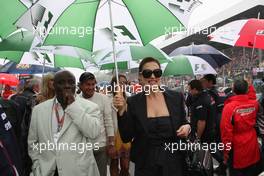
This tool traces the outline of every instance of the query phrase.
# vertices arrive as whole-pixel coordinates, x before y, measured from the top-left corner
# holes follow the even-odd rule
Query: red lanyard
[[[63,112],[63,116],[61,118],[59,117],[58,106],[59,108],[58,104],[59,103],[55,104],[55,108],[53,109],[55,109],[55,113],[58,125],[57,129],[57,133],[58,131],[59,133],[62,128],[64,121],[65,116],[65,112]]]

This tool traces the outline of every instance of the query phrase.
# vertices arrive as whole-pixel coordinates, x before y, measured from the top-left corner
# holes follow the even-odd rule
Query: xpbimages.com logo
[[[33,143],[32,145],[32,149],[35,151],[39,151],[39,153],[42,153],[44,151],[76,151],[79,153],[83,153],[87,150],[99,150],[99,143],[62,143],[64,142],[55,143],[48,140],[46,143]]]
[[[221,151],[225,150],[230,151],[231,149],[231,143],[223,144],[225,143],[209,143],[211,144],[205,143],[201,143],[197,142],[191,143],[186,143],[181,141],[178,143],[175,142],[171,143],[165,143],[165,151],[169,151],[169,152],[173,153],[177,151],[191,151],[193,152],[199,150],[208,150],[212,153],[216,153],[216,151]]]
[[[114,92],[116,93],[121,91],[131,92],[135,93],[134,92],[140,93],[141,92],[145,92],[145,95],[150,95],[151,92],[164,92],[165,90],[165,85],[150,85],[140,86],[136,89],[138,90],[133,90],[133,87],[128,85],[119,85],[115,84],[112,86],[113,85],[108,85],[104,87],[99,87],[99,91],[102,91],[104,88],[105,90],[106,95],[111,94]]]
[[[35,32],[36,33],[42,37],[45,37],[47,35],[74,35],[81,38],[86,36],[88,35],[92,35],[93,33],[94,32],[92,27],[84,26],[77,26],[79,27],[73,26],[56,26],[54,27],[53,27],[48,31],[46,27],[38,27],[34,30]]]

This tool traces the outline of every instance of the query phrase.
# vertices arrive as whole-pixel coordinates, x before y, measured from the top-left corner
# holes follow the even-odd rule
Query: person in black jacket
[[[208,93],[208,92],[203,90],[202,83],[198,80],[193,80],[189,82],[189,91],[192,97],[192,100],[190,106],[189,105],[190,110],[190,114],[192,129],[192,134],[193,136],[197,135],[198,138],[203,142],[209,143],[214,142],[215,134],[215,122],[214,124],[215,118],[215,109],[214,102],[211,97]]]
[[[21,150],[22,154],[23,168],[24,169],[23,174],[25,176],[29,176],[31,171],[32,162],[31,159],[28,154],[28,142],[27,144],[28,133],[30,125],[31,115],[32,109],[36,103],[36,96],[39,91],[40,87],[40,82],[39,80],[34,78],[34,79],[27,80],[23,92],[21,93],[15,94],[10,98],[18,104],[19,113],[20,112],[22,117],[21,124],[21,136],[19,140]]]
[[[227,99],[227,95],[224,93],[221,94],[221,97],[217,89],[216,84],[216,76],[212,74],[206,74],[208,75],[204,75],[204,76],[201,80],[203,87],[208,93],[212,98],[212,99],[215,103],[215,110],[216,110],[215,114],[213,118],[215,119],[215,141],[218,145],[221,142],[220,125],[221,118],[224,105],[224,101]],[[226,168],[224,164],[223,163],[223,155],[221,151],[217,150],[216,153],[212,153],[212,155],[214,158],[214,159],[218,161],[219,165],[214,171],[219,175],[226,175]]]
[[[0,99],[0,104],[1,104],[4,111],[7,115],[11,123],[12,127],[17,139],[20,139],[21,135],[21,126],[22,118],[21,113],[18,106],[19,106],[16,102],[12,100],[8,100],[1,98]],[[18,142],[20,142],[19,140]]]
[[[187,175],[187,171],[184,152],[177,150],[173,150],[172,144],[174,146],[180,144],[180,139],[187,137],[190,131],[190,126],[187,121],[184,105],[184,99],[183,94],[168,90],[166,90],[160,85],[162,72],[159,62],[153,58],[149,57],[142,60],[139,66],[139,76],[143,87],[143,91],[125,100],[121,92],[114,96],[113,103],[118,110],[118,125],[121,137],[124,142],[132,142],[131,151],[131,159],[135,164],[135,176],[183,176]]]
[[[1,105],[0,106],[0,175],[3,176],[17,176],[22,175],[22,166],[20,154],[18,145],[16,137],[12,128],[12,125],[3,109]]]

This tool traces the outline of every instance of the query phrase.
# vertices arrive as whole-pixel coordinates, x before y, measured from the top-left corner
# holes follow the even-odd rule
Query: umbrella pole
[[[193,55],[193,50],[194,42],[192,42],[191,45],[191,55]]]
[[[225,77],[226,79],[225,74],[225,66],[223,66],[223,87],[227,86],[226,85],[226,82],[224,81],[226,81]]]
[[[183,76],[181,76],[181,85],[182,93],[184,93],[184,83]]]
[[[256,34],[254,37],[253,46],[251,54],[251,60],[253,60],[255,48],[256,36]],[[258,18],[256,19],[260,19],[260,12],[258,12]],[[250,57],[248,60],[247,67],[249,67],[249,63]]]
[[[110,23],[111,31],[112,37],[111,35],[112,41],[113,55],[115,66],[115,70],[117,85],[119,85],[118,71],[118,67],[116,59],[116,51],[114,39],[113,23],[112,14],[111,4],[111,0],[108,0],[109,8]]]
[[[43,57],[44,60],[43,63],[42,76],[42,80],[44,78],[45,68],[45,63],[46,59]]]

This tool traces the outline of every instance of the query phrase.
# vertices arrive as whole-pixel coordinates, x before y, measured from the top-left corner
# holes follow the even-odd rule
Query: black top
[[[2,144],[1,146],[0,144],[0,175],[3,176],[15,176],[16,170],[11,166],[14,165],[19,175],[22,175],[22,163],[18,145],[16,137],[13,130],[12,129],[12,125],[7,116],[3,110],[1,104],[0,107],[0,140]]]
[[[151,144],[153,144],[153,146],[164,146],[163,142],[169,142],[173,141],[174,137],[173,132],[171,120],[169,116],[166,116],[162,117],[148,118],[148,122],[147,126],[149,134],[148,137],[150,141]]]
[[[148,128],[147,107],[146,100],[146,96],[144,92],[143,92],[130,97],[127,100],[128,107],[126,112],[120,117],[118,117],[118,125],[121,137],[124,143],[132,141],[131,150],[131,160],[135,163],[136,167],[140,165],[141,167],[146,161],[146,155],[150,145],[149,144],[150,131]],[[171,119],[171,128],[175,131],[182,125],[187,123],[184,105],[184,99],[181,93],[169,90],[167,90],[163,93],[165,100]],[[176,136],[176,132],[172,134],[175,140],[180,139]]]
[[[190,106],[191,125],[192,129],[192,134],[196,133],[197,131],[197,124],[198,120],[204,120],[206,121],[206,125],[205,130],[201,138],[201,141],[206,142],[211,142],[214,136],[215,120],[216,114],[215,116],[216,111],[215,108],[215,104],[214,100],[212,100],[211,96],[205,91],[204,91],[197,95],[192,97],[192,102]]]
[[[146,160],[145,167],[138,169],[137,167],[135,170],[135,175],[154,176],[185,176],[186,174],[185,168],[184,157],[180,150],[174,150],[173,152],[166,147],[172,148],[172,142],[174,142],[174,136],[175,132],[172,126],[171,117],[169,116],[162,116],[164,117],[147,118],[148,140],[148,148],[146,156],[144,159]]]

